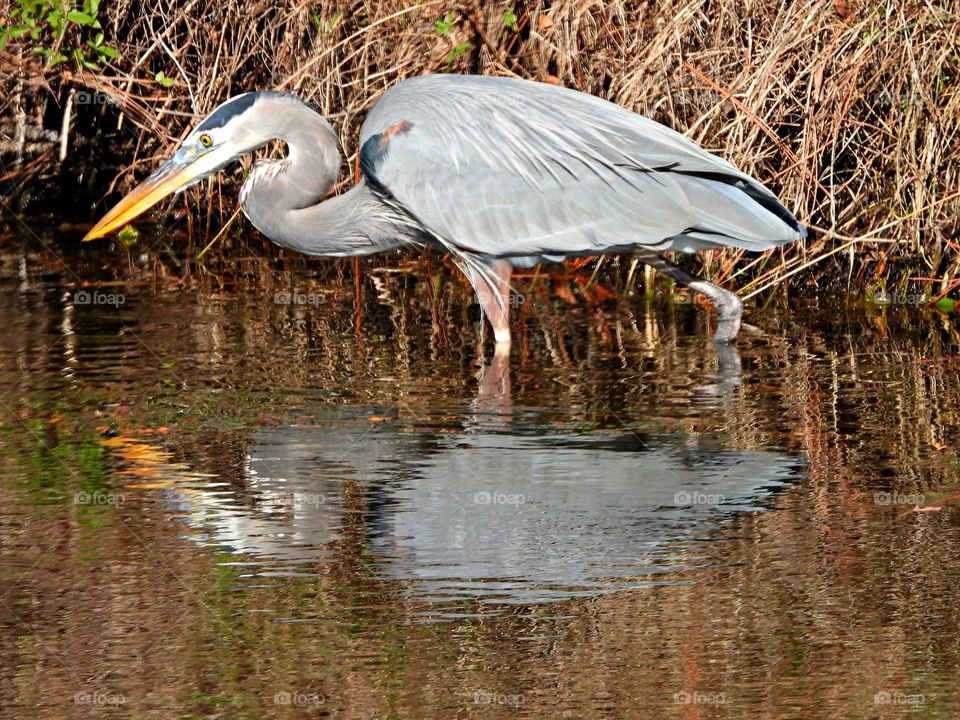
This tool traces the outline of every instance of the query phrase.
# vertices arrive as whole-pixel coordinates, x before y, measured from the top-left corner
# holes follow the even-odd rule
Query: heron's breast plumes
[[[241,187],[239,198],[241,205],[246,205],[248,199],[251,192],[264,182],[268,182],[277,178],[284,170],[287,164],[287,160],[258,160],[254,165],[248,177]]]

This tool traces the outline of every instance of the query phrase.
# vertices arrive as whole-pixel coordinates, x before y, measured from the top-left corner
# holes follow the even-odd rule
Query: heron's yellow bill
[[[200,175],[194,168],[192,163],[186,164],[172,157],[118,203],[84,236],[83,241],[96,239],[122,227],[165,198],[190,184]]]

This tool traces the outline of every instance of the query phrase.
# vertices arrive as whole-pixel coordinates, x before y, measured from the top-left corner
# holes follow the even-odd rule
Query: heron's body
[[[361,182],[343,195],[323,200],[335,183],[341,160],[333,130],[325,119],[292,95],[270,92],[242,95],[225,103],[201,123],[169,164],[199,166],[191,182],[214,172],[231,159],[277,138],[285,141],[290,151],[284,160],[259,162],[241,191],[241,204],[252,223],[278,244],[307,254],[333,256],[367,254],[405,245],[436,244],[452,254],[471,279],[500,344],[509,342],[506,294],[512,267],[612,252],[631,252],[709,297],[717,304],[721,322],[716,339],[729,342],[737,333],[742,306],[733,294],[681,271],[658,256],[663,251],[693,252],[726,245],[759,252],[805,236],[803,229],[767,188],[673,130],[599,98],[556,86],[509,78],[435,75],[406,80],[384,93],[368,114],[360,133]],[[122,202],[89,236],[106,233],[124,208]],[[193,137],[212,142],[207,152],[190,145]]]

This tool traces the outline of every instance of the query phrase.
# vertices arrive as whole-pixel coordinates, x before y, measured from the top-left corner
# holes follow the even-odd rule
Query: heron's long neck
[[[336,256],[366,255],[399,246],[407,240],[397,226],[395,213],[362,183],[343,194],[322,201],[335,185],[341,160],[333,130],[324,118],[304,106],[297,117],[285,125],[296,128],[281,138],[287,144],[289,153],[284,161],[257,164],[241,191],[241,201],[245,214],[255,226],[277,244],[306,254]]]

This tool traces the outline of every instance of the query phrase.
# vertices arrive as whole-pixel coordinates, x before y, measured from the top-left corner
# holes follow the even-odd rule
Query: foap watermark
[[[273,697],[274,705],[310,707],[318,707],[326,703],[326,698],[323,694],[310,692],[290,691],[278,691]]]
[[[80,90],[73,93],[73,103],[76,105],[103,105],[109,102],[108,96],[103,93]]]
[[[883,690],[874,694],[874,705],[881,705],[919,706],[925,704],[925,696],[920,693],[911,694],[898,691]]]
[[[488,97],[491,105],[501,109],[507,109],[519,111],[525,114],[529,112],[529,102],[527,98],[521,97],[516,97],[512,94],[499,92],[493,92],[485,97]]]
[[[526,502],[526,498],[523,494],[519,494],[496,492],[480,491],[474,494],[473,499],[474,504],[479,505],[504,505],[518,507]]]
[[[516,308],[527,302],[528,297],[520,293],[511,292],[508,297],[503,299],[508,307]],[[499,302],[500,296],[492,296],[482,291],[476,294],[476,301],[482,305],[490,301]]]
[[[125,304],[125,296],[123,293],[82,290],[79,290],[74,293],[72,300],[74,305],[105,305],[117,307]]]
[[[73,699],[74,703],[80,705],[112,706],[121,705],[126,703],[126,699],[124,695],[120,693],[101,691],[80,691],[74,694]]]
[[[889,90],[885,90],[873,93],[873,99],[875,103],[885,106],[894,106],[902,108],[908,107],[909,105],[922,106],[923,102],[922,96],[916,93],[908,92],[893,92]]]
[[[110,505],[118,507],[122,506],[125,502],[125,495],[118,493],[107,493],[99,491],[80,491],[74,494],[73,501],[74,505]]]
[[[679,691],[673,695],[673,700],[674,704],[683,705],[721,705],[726,704],[728,700],[725,693],[721,692],[680,691]]]
[[[699,505],[708,506],[714,506],[724,504],[726,500],[725,496],[721,494],[710,494],[697,491],[689,491],[684,490],[674,493],[674,505],[679,506],[695,506]]]
[[[879,305],[924,305],[930,302],[931,298],[924,293],[909,293],[897,291],[889,291],[882,289],[867,289],[865,296],[866,302]]]
[[[512,694],[488,691],[486,690],[476,690],[473,694],[473,700],[474,704],[492,705],[508,705],[516,708],[522,706],[525,702],[525,697],[521,694]]]
[[[295,290],[293,291],[279,291],[273,294],[273,304],[283,305],[311,306],[316,307],[323,303],[324,299],[322,295],[313,293],[303,293]]]
[[[877,492],[873,494],[874,503],[881,506],[902,505],[921,505],[925,500],[925,496],[921,493]]]
[[[326,504],[326,498],[324,494],[320,493],[295,493],[287,495],[270,496],[265,500],[265,504],[272,506],[285,507],[291,507],[295,509],[310,506],[317,506]]]
[[[669,100],[674,107],[686,106],[702,110],[706,110],[716,106],[719,103],[723,101],[722,97],[714,91],[707,89],[701,90],[672,90],[668,92]]]

